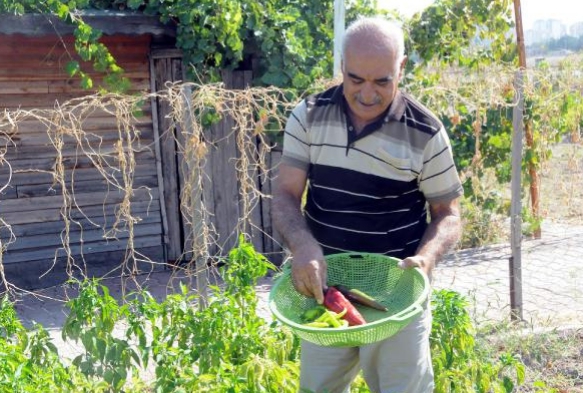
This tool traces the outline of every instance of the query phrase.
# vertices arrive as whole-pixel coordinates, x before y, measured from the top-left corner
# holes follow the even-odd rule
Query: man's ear
[[[408,58],[406,55],[404,55],[400,63],[399,78],[400,79],[401,79],[404,73],[406,64],[407,64]]]

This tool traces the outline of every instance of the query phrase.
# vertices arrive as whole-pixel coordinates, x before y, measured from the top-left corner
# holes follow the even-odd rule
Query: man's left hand
[[[434,264],[429,258],[420,255],[417,255],[406,258],[399,262],[398,267],[404,269],[408,269],[418,267],[426,274],[431,281]]]

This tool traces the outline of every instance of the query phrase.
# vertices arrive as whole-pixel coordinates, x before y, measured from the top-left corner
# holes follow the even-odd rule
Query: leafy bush
[[[211,286],[211,293],[204,308],[198,306],[199,295],[190,293],[184,285],[179,293],[170,295],[160,303],[145,291],[131,294],[121,306],[97,280],[88,280],[81,283],[79,296],[69,302],[70,312],[63,328],[63,338],[80,342],[85,350],[69,366],[63,365],[47,333],[39,325],[29,332],[22,327],[10,302],[4,298],[0,310],[0,391],[27,392],[63,391],[68,392],[141,392],[145,391],[168,392],[256,393],[261,392],[294,393],[298,391],[299,373],[299,340],[287,328],[276,322],[268,323],[257,314],[257,298],[255,291],[256,281],[274,267],[248,243],[242,238],[238,247],[231,251],[222,271],[222,286]],[[499,359],[491,360],[474,339],[475,332],[469,318],[466,301],[456,292],[442,290],[433,293],[432,304],[434,317],[431,338],[431,348],[436,381],[436,392],[509,392],[523,380],[524,369],[522,363],[511,354],[503,354]],[[151,363],[155,371],[152,381],[140,381],[136,376]],[[368,393],[368,388],[360,375],[353,384],[353,392]],[[114,327],[123,323],[125,332],[115,338]]]
[[[121,391],[128,382],[128,375],[137,373],[153,361],[156,374],[151,387],[158,392],[278,392],[297,392],[299,343],[289,330],[277,324],[269,324],[257,314],[257,298],[254,291],[258,279],[275,267],[242,238],[239,246],[231,251],[221,272],[223,286],[210,286],[211,293],[204,308],[198,307],[199,294],[191,294],[186,286],[181,287],[182,293],[170,295],[160,304],[146,291],[134,294],[121,307],[111,296],[106,288],[94,280],[82,282],[80,296],[69,303],[71,310],[63,330],[64,337],[81,341],[86,351],[72,362],[88,377],[98,376],[114,391]],[[114,338],[112,333],[115,325],[126,321],[128,327],[123,338]]]
[[[499,193],[492,191],[485,198],[467,197],[462,197],[461,201],[461,205],[463,225],[462,238],[460,244],[460,248],[465,249],[496,243],[504,240],[503,235],[508,233],[509,227],[505,219],[508,215],[507,210],[503,210],[506,206]]]
[[[468,303],[461,295],[453,291],[445,290],[440,290],[433,293],[432,303],[434,308],[432,333],[430,338],[431,344],[431,351],[435,376],[435,393],[499,392],[510,393],[517,386],[523,383],[525,370],[523,363],[516,357],[509,353],[504,353],[497,359],[492,360],[488,358],[487,354],[475,340],[475,330],[473,326],[467,309]]]
[[[13,305],[5,295],[0,302],[0,392],[18,393],[23,392],[39,393],[46,392],[101,392],[100,383],[86,379],[75,367],[69,367],[62,364],[55,346],[51,341],[48,333],[42,326],[37,324],[30,330],[25,329],[19,319]]]

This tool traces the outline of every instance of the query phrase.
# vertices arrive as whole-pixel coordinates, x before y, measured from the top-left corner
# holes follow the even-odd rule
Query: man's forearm
[[[461,218],[457,215],[447,215],[436,219],[432,219],[423,236],[417,251],[417,255],[421,255],[430,260],[434,267],[441,258],[451,250],[459,240],[461,235]]]
[[[304,217],[301,211],[300,203],[291,195],[283,193],[277,193],[274,199],[273,208],[273,217],[275,229],[282,235],[287,246],[292,252],[301,246],[316,242],[307,225]]]
[[[323,290],[326,286],[327,280],[327,272],[325,259],[320,246],[313,236],[301,211],[300,197],[301,193],[276,191],[274,198],[274,211],[273,216],[275,229],[283,236],[285,244],[291,252],[293,260],[291,266],[292,282],[297,291],[308,297],[314,297],[320,305],[324,300]]]

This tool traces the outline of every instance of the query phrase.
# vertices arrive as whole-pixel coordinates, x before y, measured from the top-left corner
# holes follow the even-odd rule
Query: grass
[[[493,355],[504,352],[508,352],[519,355],[526,367],[526,382],[515,392],[526,393],[583,393],[583,363],[580,359],[583,355],[583,328],[573,329],[552,329],[545,331],[533,331],[526,329],[516,329],[516,326],[509,325],[504,327],[499,327],[499,331],[482,333],[479,339]]]
[[[553,147],[552,152],[551,159],[545,163],[540,173],[541,193],[541,213],[543,217],[570,224],[577,225],[583,225],[583,194],[580,187],[583,183],[583,144],[560,143]]]

